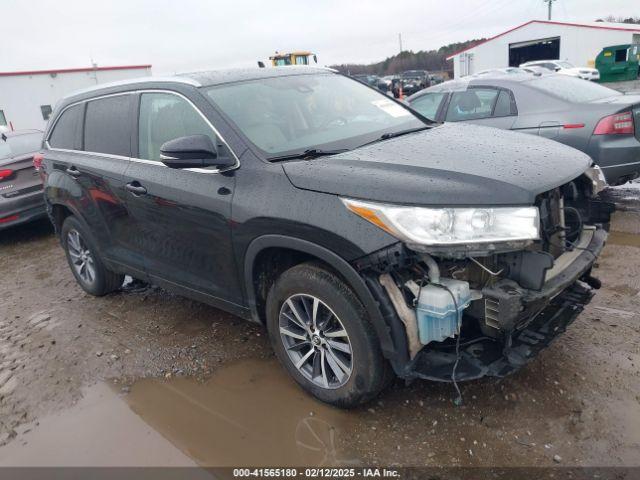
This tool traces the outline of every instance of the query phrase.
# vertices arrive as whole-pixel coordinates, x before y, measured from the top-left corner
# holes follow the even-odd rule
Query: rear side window
[[[160,147],[167,141],[182,137],[201,134],[208,135],[214,144],[217,145],[217,138],[214,132],[208,124],[189,102],[176,95],[164,93],[146,93],[141,95],[139,119],[139,151],[138,156],[143,159],[160,161]]]
[[[506,91],[502,90],[499,94],[495,107],[493,117],[502,117],[511,115],[511,98],[510,94]]]
[[[90,152],[130,157],[131,120],[130,95],[120,95],[88,101],[85,117],[84,138],[84,150]]]
[[[434,92],[432,93],[428,93],[423,95],[411,102],[411,107],[424,116],[432,120],[435,120],[439,108],[446,95],[446,92]]]
[[[471,88],[470,89],[453,93],[449,105],[446,118],[447,121],[463,121],[481,119],[491,117],[494,105],[498,96],[499,91],[495,89]]]
[[[84,105],[75,105],[65,110],[58,119],[49,138],[49,145],[53,148],[57,148],[75,150],[80,148],[80,133],[82,118],[82,114]]]

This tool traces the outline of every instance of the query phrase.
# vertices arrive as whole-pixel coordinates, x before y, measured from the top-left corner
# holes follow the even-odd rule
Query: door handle
[[[138,182],[134,180],[134,182],[127,183],[125,186],[126,190],[137,196],[139,195],[143,195],[147,193],[147,189]]]
[[[75,166],[71,166],[66,169],[66,172],[70,175],[75,178],[79,177],[81,174],[81,173]]]

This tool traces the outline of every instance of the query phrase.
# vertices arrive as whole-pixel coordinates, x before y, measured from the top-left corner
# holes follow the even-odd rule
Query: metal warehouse
[[[532,20],[447,57],[448,60],[453,59],[455,79],[491,68],[500,68],[509,66],[516,67],[527,61],[553,59],[565,60],[579,67],[585,66],[594,67],[596,57],[604,47],[623,44],[640,43],[640,25],[602,22],[579,23],[570,23],[536,20]]]
[[[94,67],[51,70],[0,72],[0,131],[4,128],[11,130],[34,129],[43,130],[57,101],[64,96],[74,91],[92,86],[97,84],[151,75],[151,65],[131,65],[127,66]]]

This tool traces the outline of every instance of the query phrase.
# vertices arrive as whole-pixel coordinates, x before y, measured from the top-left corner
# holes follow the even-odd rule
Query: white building
[[[0,130],[4,127],[10,130],[35,129],[43,130],[57,101],[66,95],[76,90],[83,89],[97,84],[151,75],[151,65],[135,65],[131,66],[119,66],[32,71],[0,72]]]
[[[640,25],[600,22],[578,23],[569,23],[550,21],[533,20],[523,24],[449,56],[446,60],[453,59],[455,79],[487,69],[517,66],[527,61],[550,59],[566,60],[575,65],[593,67],[597,56],[604,47],[623,44],[640,43]]]

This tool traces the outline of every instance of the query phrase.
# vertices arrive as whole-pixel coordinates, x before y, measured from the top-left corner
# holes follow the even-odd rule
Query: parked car
[[[525,66],[520,68],[520,69],[525,71],[526,72],[534,75],[537,76],[548,75],[546,74],[554,73],[554,71],[548,69],[543,67],[537,66]]]
[[[469,125],[438,125],[414,113],[409,107],[330,69],[291,67],[284,69],[256,69],[207,72],[102,85],[61,99],[46,132],[42,168],[47,208],[76,281],[89,294],[101,296],[120,288],[125,274],[210,304],[265,326],[278,359],[300,386],[324,401],[347,408],[371,399],[395,376],[450,381],[509,374],[531,359],[566,327],[590,300],[598,283],[589,274],[604,244],[610,206],[592,198],[599,181],[588,156],[574,149],[540,138]]]
[[[378,80],[377,88],[383,92],[388,93],[386,94],[391,94],[393,90],[393,81],[395,77],[392,75],[389,75],[381,77]]]
[[[588,154],[603,171],[609,184],[618,186],[640,176],[640,95],[624,94],[595,83],[557,74],[550,74],[539,77],[533,77],[529,75],[509,75],[473,77],[447,82],[423,91],[407,99],[411,106],[423,115],[438,122],[467,122],[543,136],[576,148]]]
[[[23,130],[19,131],[9,131],[0,133],[0,230],[47,216],[42,194],[42,183],[34,166],[34,157],[41,147],[43,131],[35,130]]]
[[[403,72],[401,75],[401,84],[402,82],[403,95],[407,96],[430,86],[429,73],[425,70],[409,70]]]
[[[491,76],[520,74],[535,74],[534,70],[530,69],[521,68],[515,67],[508,67],[504,68],[496,68],[483,70],[472,75],[474,77],[484,76],[489,75]],[[536,68],[535,66],[530,68]]]
[[[429,75],[430,85],[435,85],[441,83],[445,81],[445,77],[443,75],[439,74],[431,74]]]
[[[377,88],[379,77],[375,75],[367,74],[355,74],[351,77],[367,85],[372,86]]]
[[[576,67],[568,61],[554,60],[540,60],[538,61],[532,61],[521,64],[519,68],[534,67],[541,67],[557,73],[577,77],[586,80],[596,81],[600,79],[600,74],[597,69],[588,67]]]

